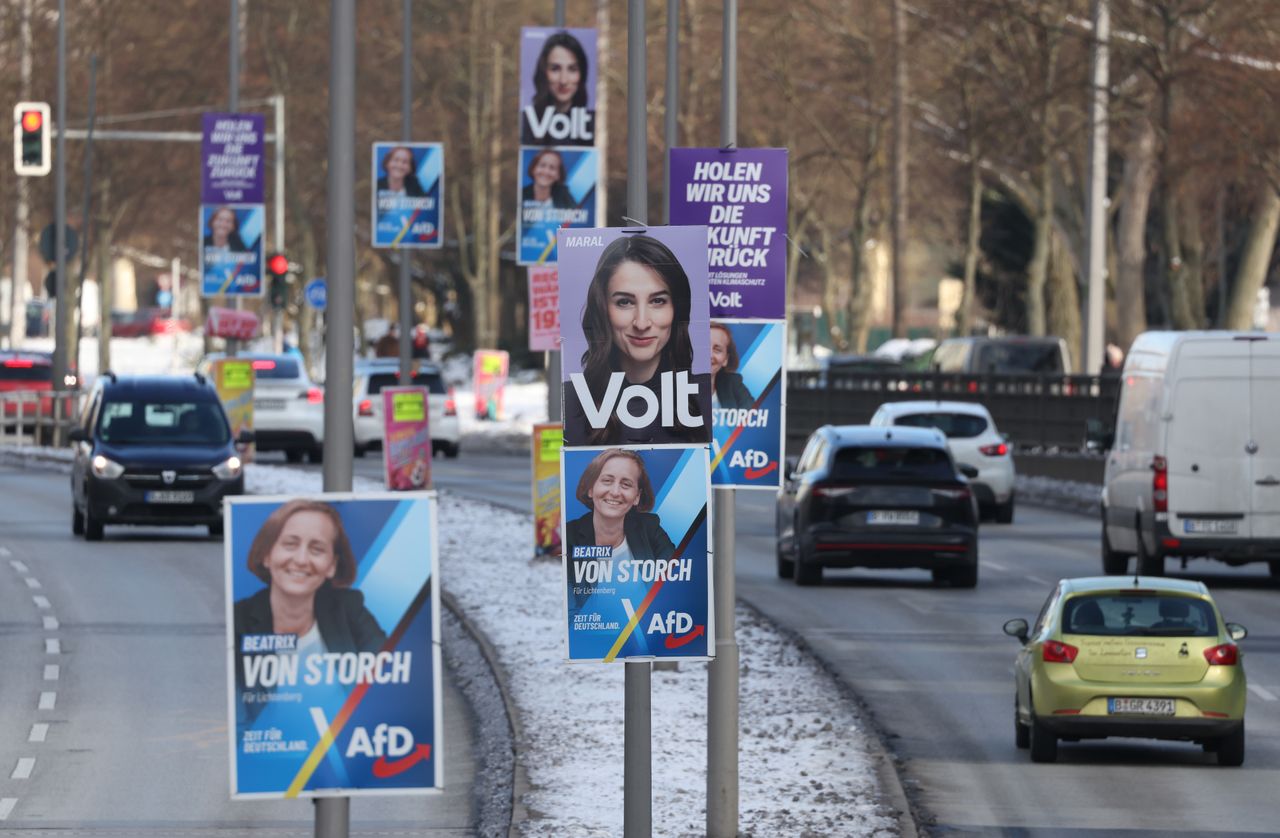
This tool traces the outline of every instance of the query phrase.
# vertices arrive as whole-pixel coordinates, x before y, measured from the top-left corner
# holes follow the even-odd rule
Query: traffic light
[[[276,253],[269,257],[267,261],[267,268],[271,279],[271,283],[269,292],[272,308],[282,309],[286,306],[288,294],[287,279],[289,271],[289,260],[284,254]]]
[[[23,102],[16,105],[14,111],[14,162],[16,175],[25,176],[43,176],[48,174],[51,168],[50,121],[50,108],[47,103]]]

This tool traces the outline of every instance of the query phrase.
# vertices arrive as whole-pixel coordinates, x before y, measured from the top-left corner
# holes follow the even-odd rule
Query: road
[[[738,595],[778,623],[794,631],[862,698],[890,748],[902,759],[904,782],[928,831],[939,834],[1043,836],[1277,834],[1273,795],[1280,777],[1280,634],[1274,618],[1279,593],[1261,565],[1235,569],[1212,563],[1192,563],[1186,572],[1171,566],[1172,574],[1203,579],[1213,591],[1226,617],[1251,629],[1243,645],[1250,682],[1248,755],[1243,769],[1218,768],[1212,756],[1189,744],[1122,740],[1062,744],[1057,764],[1032,765],[1026,752],[1013,747],[1012,668],[1017,643],[1000,631],[1005,620],[1019,616],[1033,619],[1057,578],[1099,574],[1099,529],[1096,519],[1022,506],[1013,526],[984,525],[981,537],[981,580],[973,591],[933,587],[926,571],[830,571],[822,588],[800,588],[775,576],[773,498],[769,492],[737,492]],[[456,461],[435,460],[436,486],[528,512],[529,463],[524,458],[465,454]],[[356,466],[359,473],[377,476],[376,459],[370,456]]]
[[[238,836],[268,828],[271,835],[310,836],[313,829],[313,808],[309,801],[230,801],[229,796],[223,564],[223,543],[205,538],[203,528],[108,528],[105,541],[91,545],[71,535],[68,478],[62,473],[0,467],[0,637],[0,836],[39,829],[41,835],[167,836],[177,834]],[[471,722],[464,702],[446,675],[444,701],[446,792],[433,797],[355,798],[351,803],[352,834],[475,835]]]

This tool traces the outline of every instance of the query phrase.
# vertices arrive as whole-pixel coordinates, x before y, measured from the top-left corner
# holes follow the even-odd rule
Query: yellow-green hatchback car
[[[1201,582],[1163,578],[1111,576],[1060,580],[1031,628],[1024,619],[1008,620],[1003,631],[1023,643],[1015,665],[1015,741],[1018,748],[1029,749],[1033,762],[1052,762],[1057,758],[1058,742],[1111,737],[1134,737],[1193,742],[1216,754],[1219,765],[1238,766],[1244,762],[1246,686],[1242,652],[1236,643],[1248,634],[1242,625],[1224,622],[1207,588]]]

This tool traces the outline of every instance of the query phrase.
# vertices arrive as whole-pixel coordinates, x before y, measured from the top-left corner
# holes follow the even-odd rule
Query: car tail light
[[[1234,644],[1222,644],[1204,650],[1204,656],[1210,665],[1235,666],[1238,662],[1238,647]]]
[[[445,400],[444,411],[444,415],[449,416],[456,416],[457,412],[456,401],[454,392],[454,388],[450,386]]]
[[[1153,473],[1152,484],[1153,496],[1153,511],[1158,512],[1167,512],[1168,506],[1168,482],[1167,459],[1162,456],[1155,456],[1152,461],[1151,466]]]
[[[1073,663],[1078,653],[1078,648],[1068,644],[1053,640],[1045,641],[1042,649],[1043,661],[1057,663]]]
[[[260,359],[251,361],[252,368],[256,371],[261,370],[274,370],[276,366],[275,362],[271,360]]]
[[[980,452],[985,455],[990,456],[1004,456],[1008,454],[1008,444],[1002,443],[979,447]]]
[[[31,368],[35,365],[31,360],[21,359],[9,359],[3,365],[8,368]]]
[[[324,392],[322,388],[318,387],[310,387],[299,396],[305,399],[311,404],[323,403],[324,399]]]
[[[855,487],[845,486],[821,485],[816,485],[811,488],[811,496],[821,498],[833,498],[842,497],[855,491]]]
[[[373,405],[371,399],[363,399],[358,406],[358,415],[365,417],[369,417],[373,416]]]
[[[934,495],[951,500],[960,500],[969,498],[972,492],[966,487],[958,488],[935,488],[931,490]]]

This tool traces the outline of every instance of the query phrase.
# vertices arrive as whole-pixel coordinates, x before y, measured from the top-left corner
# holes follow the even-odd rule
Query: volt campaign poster
[[[781,322],[753,321],[712,321],[710,331],[713,404],[712,482],[714,487],[776,490],[781,486],[785,436],[785,324]]]
[[[263,296],[265,288],[262,280],[264,260],[264,227],[265,215],[263,205],[215,204],[203,204],[200,208],[199,228],[202,232],[202,242],[199,252],[199,268],[201,279],[201,293],[203,297],[226,296]]]
[[[255,374],[251,361],[231,358],[221,358],[212,361],[212,375],[215,388],[230,423],[232,439],[238,438],[241,431],[253,431],[253,414]],[[255,446],[251,443],[239,448],[243,462],[252,462]]]
[[[264,200],[263,175],[264,115],[245,113],[204,113],[202,117],[202,181],[201,202],[209,204],[261,204]]]
[[[708,230],[709,287],[713,317],[786,320],[787,149],[764,149],[672,148],[670,154],[671,224],[707,224]]]
[[[443,788],[442,719],[436,495],[430,492],[294,497],[235,496],[225,506],[226,613],[231,796],[235,799],[420,794]]]
[[[521,148],[520,185],[520,204],[518,214],[518,265],[539,265],[557,262],[557,242],[559,234],[567,228],[590,228],[596,226],[597,186],[599,171],[599,156],[595,148]]]
[[[520,120],[522,145],[555,146],[595,146],[596,80],[599,74],[597,59],[597,35],[594,29],[572,29],[541,27],[524,27],[521,31],[520,67]]]
[[[529,307],[529,338],[531,351],[559,351],[560,324],[559,317],[559,297],[558,271],[556,265],[528,267]]]
[[[479,419],[500,420],[503,415],[505,389],[509,368],[509,353],[502,350],[476,350],[473,357],[473,381],[476,412]]]
[[[372,215],[371,228],[374,248],[435,249],[442,247],[443,233],[444,146],[438,143],[375,142],[372,148],[371,203]]]
[[[627,448],[571,448],[563,451],[564,519],[563,523],[566,620],[566,657],[571,662],[608,662],[640,657],[710,659],[715,650],[707,447]]]
[[[428,388],[415,386],[386,387],[380,392],[383,403],[384,440],[383,444],[384,478],[386,488],[393,491],[422,490],[430,487],[432,451],[429,423]]]
[[[711,402],[706,227],[600,228],[563,234],[559,264],[565,437],[565,446],[655,444],[707,445],[711,438]]]
[[[559,556],[561,551],[561,528],[560,455],[563,444],[562,424],[557,423],[534,424],[532,432],[532,507],[534,511],[535,531],[535,556]]]

